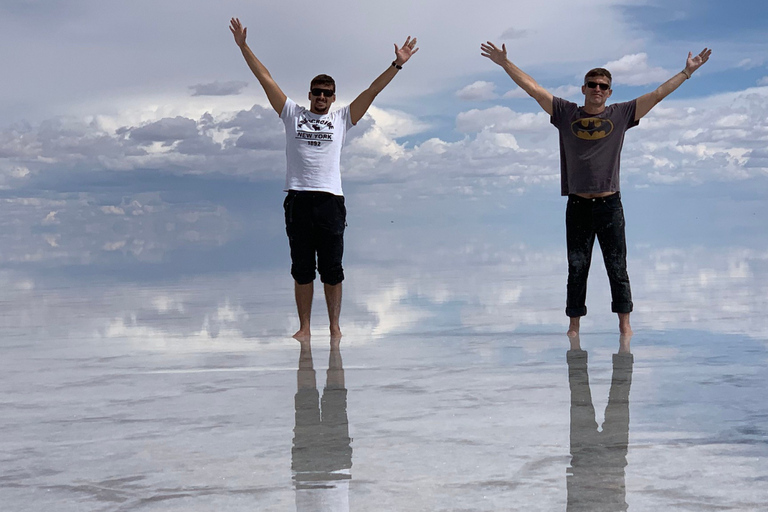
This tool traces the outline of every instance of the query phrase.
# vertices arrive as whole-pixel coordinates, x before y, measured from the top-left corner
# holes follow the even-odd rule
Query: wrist
[[[692,72],[690,72],[685,68],[680,72],[687,78],[685,79],[690,79],[692,74]]]
[[[391,66],[397,68],[395,69],[401,70],[403,66],[401,65],[405,63],[398,63],[397,60],[393,60]]]

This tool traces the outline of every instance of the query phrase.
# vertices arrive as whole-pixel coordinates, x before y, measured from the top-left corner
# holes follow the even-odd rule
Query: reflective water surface
[[[369,510],[445,511],[764,510],[768,497],[768,370],[768,245],[761,237],[665,240],[645,236],[646,223],[636,223],[629,263],[636,307],[631,340],[619,337],[604,273],[596,257],[580,339],[567,339],[564,313],[565,258],[559,231],[543,234],[529,226],[530,239],[492,220],[468,227],[459,219],[429,228],[400,224],[400,217],[361,220],[377,229],[350,225],[341,344],[330,344],[321,296],[316,297],[311,345],[290,339],[297,325],[283,239],[269,231],[275,249],[220,227],[230,221],[212,216],[220,224],[204,229],[198,245],[167,238],[115,246],[94,242],[106,255],[62,237],[46,248],[29,248],[26,235],[8,236],[0,277],[0,503],[10,511]],[[158,251],[151,261],[140,261],[139,245]],[[206,246],[215,234],[226,239],[222,246]]]

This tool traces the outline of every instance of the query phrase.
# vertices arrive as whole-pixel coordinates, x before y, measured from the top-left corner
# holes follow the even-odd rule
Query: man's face
[[[331,105],[335,100],[335,88],[330,85],[325,84],[321,85],[316,85],[312,86],[308,95],[310,102],[310,111],[315,114],[327,114]]]
[[[611,95],[612,91],[610,81],[606,76],[593,76],[586,79],[585,83],[582,87],[582,92],[585,96],[585,104],[599,105],[603,105]]]

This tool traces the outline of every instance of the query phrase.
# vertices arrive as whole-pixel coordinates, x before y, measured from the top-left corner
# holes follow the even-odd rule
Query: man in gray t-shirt
[[[706,48],[696,56],[689,53],[685,68],[655,90],[629,102],[605,105],[612,93],[610,72],[602,68],[592,69],[586,74],[582,91],[585,98],[583,107],[555,97],[508,59],[505,44],[500,49],[490,42],[481,45],[482,55],[502,67],[517,85],[538,102],[551,117],[551,122],[559,131],[561,163],[561,194],[569,197],[566,212],[566,226],[568,257],[568,280],[566,313],[570,320],[568,335],[575,336],[579,334],[580,318],[586,314],[586,287],[594,239],[598,237],[610,283],[612,298],[612,311],[618,313],[620,333],[632,334],[629,317],[633,308],[629,280],[626,269],[626,249],[623,209],[620,196],[620,154],[626,130],[632,127],[658,103],[677,88],[708,60],[712,50]]]

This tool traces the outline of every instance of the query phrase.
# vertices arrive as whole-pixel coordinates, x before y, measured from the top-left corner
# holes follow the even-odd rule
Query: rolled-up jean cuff
[[[322,282],[331,286],[334,286],[340,283],[344,280],[344,272],[340,270],[335,272],[325,274],[321,273],[321,282]]]
[[[633,303],[631,302],[616,303],[612,302],[612,312],[617,313],[631,313],[633,310]]]
[[[297,284],[301,285],[305,285],[313,282],[316,278],[316,274],[314,270],[308,272],[306,271],[303,272],[292,269],[291,274]]]
[[[581,307],[566,307],[565,312],[568,317],[581,317],[587,315],[587,306]]]

